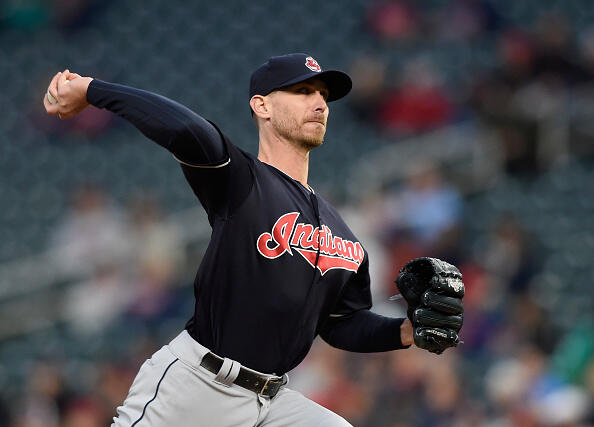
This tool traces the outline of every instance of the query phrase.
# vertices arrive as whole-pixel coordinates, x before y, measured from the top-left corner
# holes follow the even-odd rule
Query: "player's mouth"
[[[324,127],[326,126],[326,122],[324,120],[320,119],[310,119],[306,121],[312,123],[318,123],[324,126]]]

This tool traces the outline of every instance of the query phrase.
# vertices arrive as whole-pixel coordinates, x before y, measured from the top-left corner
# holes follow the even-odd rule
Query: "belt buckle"
[[[258,394],[264,396],[273,397],[277,394],[281,387],[283,383],[282,378],[277,379],[270,377],[268,377],[262,387],[262,388]]]

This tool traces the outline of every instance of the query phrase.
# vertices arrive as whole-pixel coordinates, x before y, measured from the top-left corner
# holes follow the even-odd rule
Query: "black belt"
[[[242,366],[239,371],[237,378],[233,382],[233,383],[258,394],[272,398],[277,394],[281,387],[285,382],[283,377],[263,375]],[[225,360],[209,351],[202,359],[200,365],[216,375],[220,370]]]

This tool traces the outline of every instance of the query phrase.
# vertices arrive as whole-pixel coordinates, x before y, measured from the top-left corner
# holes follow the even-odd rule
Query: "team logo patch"
[[[321,68],[317,61],[312,57],[310,56],[306,58],[306,60],[305,65],[311,70],[315,72],[321,72]]]
[[[265,232],[258,237],[256,244],[259,253],[266,258],[275,259],[287,253],[292,256],[294,251],[301,255],[313,268],[318,268],[323,276],[330,269],[343,269],[356,272],[364,259],[364,251],[360,243],[333,236],[330,228],[325,225],[314,228],[312,224],[297,223],[299,212],[291,212],[281,216],[275,223],[271,233]]]

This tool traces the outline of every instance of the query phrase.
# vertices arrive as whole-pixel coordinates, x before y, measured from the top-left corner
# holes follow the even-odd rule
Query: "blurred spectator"
[[[570,386],[564,386],[546,393],[540,398],[535,400],[532,405],[532,409],[536,416],[540,425],[547,427],[580,427],[585,426],[584,422],[588,422],[588,426],[592,420],[590,416],[592,409],[592,399],[581,388]]]
[[[587,382],[594,380],[591,376],[594,372],[589,372],[594,366],[594,332],[591,327],[594,313],[583,313],[580,319],[583,323],[574,326],[564,337],[560,344],[556,349],[551,361],[552,369],[556,374],[568,382],[588,387],[594,386],[594,383]]]
[[[121,316],[131,302],[134,295],[132,286],[123,278],[119,267],[111,262],[96,266],[96,270],[87,280],[73,285],[69,288],[64,299],[63,312],[64,320],[68,321],[71,329],[78,333],[85,335],[99,334]]]
[[[366,413],[369,403],[368,394],[354,381],[349,376],[350,370],[347,365],[348,353],[332,348],[318,339],[314,345],[307,359],[306,365],[298,367],[295,372],[296,379],[299,387],[310,399],[331,410],[338,413],[354,425],[360,425],[362,415]],[[298,376],[305,371],[305,376]]]
[[[480,264],[468,260],[460,265],[460,269],[463,275],[466,290],[464,300],[464,325],[459,335],[465,344],[459,349],[464,352],[466,356],[470,360],[483,357],[490,353],[489,344],[494,342],[496,347],[498,346],[502,316],[499,304],[501,302],[497,297],[491,298],[492,293],[498,295],[493,282],[485,272]],[[505,353],[505,349],[496,354]]]
[[[420,58],[412,60],[405,65],[396,89],[388,90],[380,104],[378,117],[381,128],[390,133],[399,136],[421,133],[444,125],[454,118],[455,108],[438,76],[438,71],[430,61]]]
[[[78,398],[70,402],[65,412],[61,426],[64,427],[102,427],[106,425],[107,420],[102,407],[97,403],[93,397],[88,397],[84,398]]]
[[[372,124],[377,122],[379,111],[379,106],[384,95],[386,82],[387,67],[381,58],[367,55],[363,55],[356,58],[353,62],[350,67],[349,73],[353,81],[353,88],[347,99],[348,105],[357,117],[362,120]]]
[[[112,417],[116,416],[116,409],[125,399],[136,374],[137,367],[119,363],[117,364],[107,364],[101,367],[99,378],[97,382],[95,397],[97,409],[100,409],[99,414],[102,418],[101,426],[111,425]]]
[[[580,35],[579,40],[579,57],[584,67],[586,73],[594,79],[594,27],[589,27],[583,31]]]
[[[583,389],[568,385],[551,374],[547,368],[547,359],[545,355],[533,346],[527,345],[520,347],[513,358],[497,362],[486,376],[487,388],[499,412],[515,425],[554,426],[581,426],[590,414],[592,403]]]
[[[156,197],[141,195],[134,198],[128,209],[128,216],[129,244],[136,254],[136,263],[142,270],[146,264],[155,263],[162,263],[168,265],[168,270],[172,272],[177,270],[184,261],[184,254],[181,240],[182,234],[180,229],[175,224],[165,221],[163,214],[162,207]]]
[[[472,101],[477,109],[485,114],[494,113],[499,109],[505,108],[514,92],[528,83],[533,75],[535,54],[533,44],[528,35],[517,29],[511,29],[497,36],[497,67],[491,72],[479,74],[479,78]]]
[[[456,187],[447,182],[437,165],[425,163],[411,165],[406,179],[401,188],[386,190],[373,201],[363,217],[370,218],[375,226],[375,235],[383,244],[387,260],[383,278],[384,292],[390,295],[394,293],[393,281],[399,270],[408,260],[422,256],[439,256],[451,262],[460,262],[461,252],[460,246],[462,234],[459,225],[463,211],[461,195]]]
[[[497,43],[497,50],[499,65],[494,71],[485,75],[477,81],[474,87],[470,102],[483,120],[497,132],[500,141],[505,171],[509,173],[532,173],[538,170],[537,146],[538,134],[538,128],[535,119],[535,112],[537,108],[542,108],[551,102],[545,103],[543,98],[541,104],[534,98],[546,95],[540,91],[534,91],[526,92],[524,96],[520,96],[521,91],[531,85],[535,68],[535,51],[534,44],[526,34],[517,30],[510,30],[499,36]],[[533,107],[522,109],[521,105],[530,105]]]
[[[542,14],[536,25],[534,77],[549,86],[568,85],[579,83],[592,78],[585,70],[582,64],[578,61],[579,57],[576,50],[568,22],[562,11],[552,11]]]
[[[56,427],[60,426],[61,414],[68,397],[65,391],[61,375],[55,366],[50,363],[39,362],[34,364],[31,370],[24,396],[13,413],[15,417],[14,422],[14,427]]]
[[[530,236],[512,215],[503,215],[496,222],[492,230],[485,248],[485,253],[481,256],[483,264],[490,275],[499,283],[507,285],[512,293],[522,293],[527,291],[533,277],[538,270],[533,254],[535,253],[535,239]]]
[[[98,15],[100,8],[105,7],[109,4],[110,0],[61,0],[54,3],[54,24],[67,33],[71,33],[91,24],[94,17]]]
[[[426,377],[426,369],[431,363],[431,358],[419,351],[411,348],[411,351],[388,353],[380,356],[387,361],[382,371],[378,372],[378,375],[367,380],[375,385],[371,390],[373,397],[372,401],[373,405],[368,412],[366,421],[364,425],[369,427],[381,425],[390,426],[394,425],[401,426],[416,425],[415,418],[419,413],[421,401],[419,397],[423,395],[423,388]]]
[[[447,4],[441,11],[439,19],[437,23],[438,27],[438,35],[440,39],[445,39],[464,40],[478,37],[486,33],[493,32],[500,29],[503,24],[501,16],[489,0],[456,0]]]
[[[527,295],[508,295],[514,301],[509,307],[510,311],[506,313],[507,322],[515,335],[514,341],[531,343],[536,348],[548,357],[559,342],[559,330],[551,315],[540,306],[535,299]]]
[[[51,249],[54,255],[57,266],[65,271],[74,273],[93,272],[99,265],[122,262],[130,255],[129,239],[127,235],[124,221],[121,213],[110,201],[108,197],[99,186],[88,184],[78,188],[73,195],[72,204],[70,211],[54,231],[51,243]]]
[[[462,212],[462,201],[459,191],[445,179],[438,167],[430,163],[411,165],[407,180],[403,188],[391,194],[386,201],[387,217],[389,221],[389,226],[398,234],[409,234],[413,240],[418,240],[425,248],[430,248],[437,240],[443,232],[455,226],[460,221]]]
[[[400,41],[405,41],[414,38],[420,29],[419,15],[417,11],[415,2],[404,0],[389,0],[374,3],[367,13],[367,23],[372,33],[381,40],[389,42]]]
[[[572,94],[570,90],[576,85],[591,81],[594,75],[587,60],[580,62],[569,25],[563,13],[553,11],[541,14],[532,35],[513,29],[501,35],[498,41],[499,68],[476,84],[470,101],[485,122],[497,132],[500,140],[506,173],[523,175],[538,172],[557,161],[558,154],[563,152],[565,130],[563,126],[568,117]],[[587,37],[582,48],[583,58],[588,58]]]
[[[0,425],[10,426],[11,424],[11,412],[7,406],[6,404],[7,400],[1,395],[0,396]]]
[[[177,279],[172,263],[167,259],[160,260],[154,259],[148,259],[141,263],[137,276],[132,279],[132,285],[134,292],[127,301],[126,316],[141,321],[150,327],[158,327],[166,318],[175,316],[178,312],[179,304],[176,291],[178,287]]]
[[[151,197],[143,196],[135,199],[129,209],[131,238],[130,242],[133,246],[136,254],[134,273],[130,280],[134,294],[125,313],[129,316],[157,327],[162,320],[178,313],[177,289],[179,286],[177,274],[184,260],[184,255],[181,243],[181,231],[174,225],[163,220],[161,208],[157,200]]]
[[[454,424],[455,418],[459,403],[462,398],[462,391],[459,376],[455,369],[455,361],[457,358],[454,353],[450,353],[444,357],[440,358],[440,363],[433,364],[429,366],[425,383],[423,404],[424,408],[417,414],[417,424],[425,426],[450,426]]]
[[[466,248],[467,229],[459,222],[442,230],[433,242],[431,246],[431,252],[433,256],[444,260],[455,265],[464,266],[468,256]]]
[[[515,426],[538,426],[537,416],[528,409],[529,397],[544,375],[544,356],[534,348],[526,346],[518,350],[518,356],[508,359],[502,359],[498,361],[489,369],[485,378],[487,393],[493,403],[496,417],[502,416],[497,422]]]

